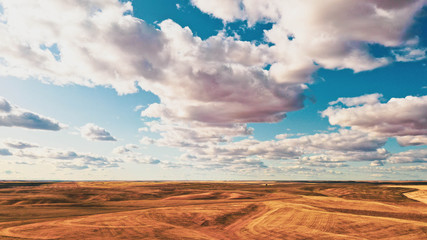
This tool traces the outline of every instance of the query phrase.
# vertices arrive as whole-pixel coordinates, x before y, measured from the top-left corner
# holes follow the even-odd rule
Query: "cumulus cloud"
[[[82,2],[77,0],[68,2],[46,1],[35,1],[31,4],[23,4],[18,1],[9,1],[2,1],[5,22],[0,24],[0,33],[4,38],[0,46],[1,68],[3,74],[21,77],[36,77],[60,85],[73,83],[88,86],[100,85],[113,87],[120,93],[131,93],[137,91],[136,85],[159,96],[162,102],[154,104],[143,112],[143,116],[156,117],[163,117],[212,123],[276,122],[284,118],[286,112],[302,109],[304,99],[303,92],[312,72],[316,68],[309,59],[305,59],[303,64],[291,64],[295,56],[290,56],[287,62],[283,64],[291,72],[275,71],[282,79],[273,79],[265,67],[272,62],[274,50],[267,45],[256,45],[249,42],[239,41],[220,33],[205,40],[195,37],[188,27],[183,28],[169,19],[159,24],[159,29],[149,26],[145,22],[126,13],[132,10],[131,2],[121,3],[115,0]]]
[[[330,124],[350,127],[353,129],[370,133],[386,137],[397,137],[398,141],[401,145],[420,145],[426,143],[427,129],[427,96],[416,97],[414,96],[408,96],[404,98],[392,98],[386,103],[376,102],[369,97],[369,102],[365,101],[367,96],[360,97],[340,99],[334,102],[350,102],[350,108],[343,108],[339,106],[331,106],[322,112],[322,117],[328,117]],[[356,102],[364,105],[358,106],[354,106]]]
[[[394,154],[390,157],[387,161],[391,163],[426,163],[427,161],[427,149],[413,149],[415,150],[410,150]]]
[[[31,129],[49,130],[56,131],[60,130],[66,126],[53,119],[46,117],[11,104],[8,100],[0,96],[0,126],[11,127],[21,127]]]
[[[234,124],[214,126],[198,122],[168,121],[164,120],[162,121],[153,121],[145,123],[151,132],[159,133],[161,137],[157,140],[150,139],[145,136],[141,141],[141,143],[150,144],[155,143],[159,145],[174,147],[197,147],[204,146],[207,144],[213,143],[230,142],[234,137],[251,135],[254,129],[246,126],[246,124]]]
[[[177,83],[175,79],[188,79],[186,85],[175,85],[173,91],[160,85],[154,92],[160,96],[161,102],[150,106],[141,113],[143,117],[161,117],[161,122],[154,122],[160,135],[159,139],[143,138],[142,143],[184,148],[189,159],[208,160],[219,162],[231,161],[229,156],[239,159],[254,157],[261,159],[296,159],[304,152],[327,150],[335,157],[345,158],[344,154],[337,154],[338,151],[353,151],[352,157],[346,157],[351,161],[359,157],[368,161],[383,160],[388,156],[376,152],[388,139],[384,136],[372,136],[361,131],[353,131],[349,134],[344,133],[304,137],[297,140],[278,141],[257,143],[253,139],[232,144],[229,140],[239,136],[248,136],[242,132],[228,132],[232,123],[243,124],[249,122],[276,122],[285,117],[286,112],[301,109],[304,98],[303,92],[311,81],[311,74],[319,67],[334,69],[348,68],[357,71],[371,70],[391,62],[392,58],[375,58],[369,54],[369,44],[376,43],[391,49],[403,48],[409,44],[403,37],[404,32],[412,22],[412,16],[423,6],[419,0],[400,4],[389,2],[362,2],[358,1],[334,2],[327,4],[314,2],[282,1],[226,1],[216,2],[199,0],[192,3],[204,11],[227,22],[245,18],[251,25],[258,21],[273,21],[273,28],[265,32],[265,38],[272,46],[260,45],[256,46],[227,37],[220,34],[203,41],[193,35],[190,29],[182,28],[172,21],[165,21],[159,25],[167,40],[167,45],[172,51],[170,66],[178,62],[186,62],[164,73],[166,77],[171,70],[173,82],[167,86],[173,86]],[[379,103],[380,94],[372,94],[356,98],[342,98],[337,101],[348,107]],[[357,14],[349,15],[342,14],[342,9],[358,9]],[[389,31],[377,26],[392,26],[393,31]],[[185,75],[178,75],[185,69],[181,66],[188,66]],[[308,146],[302,149],[294,143],[304,144]],[[212,136],[200,137],[200,133],[208,133]],[[213,126],[221,127],[211,131],[206,131]],[[250,79],[249,84],[239,79]],[[265,71],[266,64],[272,66]],[[364,150],[372,153],[363,154]],[[175,98],[177,92],[180,99]],[[249,148],[246,144],[253,144]]]
[[[197,0],[191,0],[192,4],[196,6],[202,11],[207,13],[217,18],[223,19],[224,21],[231,22],[237,19],[243,18],[245,13],[241,6],[241,1],[231,0],[219,0],[215,1]]]
[[[377,99],[381,96],[373,94],[356,98],[340,98],[322,113],[333,123],[353,127],[351,131],[342,130],[337,133],[311,135],[297,138],[283,138],[264,142],[249,138],[253,130],[246,124],[252,122],[277,122],[286,117],[286,113],[301,109],[306,98],[304,92],[312,81],[312,75],[318,68],[337,69],[349,68],[357,72],[374,69],[403,58],[420,59],[420,53],[416,51],[417,43],[409,42],[405,34],[416,13],[425,4],[422,0],[400,1],[336,1],[286,1],[224,0],[218,1],[192,0],[193,4],[205,12],[224,21],[247,20],[250,27],[258,22],[273,22],[272,29],[265,31],[264,41],[268,44],[258,44],[238,40],[221,32],[204,40],[194,35],[190,28],[180,26],[171,20],[165,20],[154,27],[133,16],[131,3],[113,0],[71,1],[35,0],[29,3],[18,0],[0,0],[3,11],[0,15],[0,74],[24,78],[33,77],[59,85],[76,84],[87,86],[107,86],[116,89],[119,94],[134,93],[140,88],[158,95],[160,101],[145,108],[140,114],[144,117],[159,118],[147,124],[147,130],[160,135],[157,139],[143,138],[140,143],[177,147],[184,151],[182,158],[186,162],[198,160],[205,163],[206,168],[226,167],[238,169],[243,166],[254,169],[264,169],[263,160],[300,160],[306,155],[321,156],[328,154],[335,157],[330,162],[357,159],[341,154],[347,152],[367,161],[383,160],[386,153],[378,153],[388,136],[398,136],[401,144],[418,144],[423,141],[423,110],[419,111],[422,120],[417,121],[415,111],[411,110],[406,122],[402,113],[393,121],[387,114],[385,124],[376,124],[377,119],[364,108],[387,108]],[[91,140],[116,141],[108,131],[93,124],[87,124],[81,128],[82,136]],[[369,44],[378,44],[394,51],[394,58],[376,58],[369,53]],[[0,99],[0,116],[7,116],[14,112],[14,107]],[[75,157],[72,152],[62,152],[56,157],[68,159]],[[125,146],[114,151],[119,154],[129,154],[131,148]],[[27,114],[26,118],[35,122],[47,119]],[[313,156],[311,164],[332,164],[316,160]],[[69,167],[83,168],[83,164],[65,165]],[[238,136],[246,139],[234,143]],[[334,106],[339,102],[348,108]]]
[[[376,43],[387,46],[397,46],[403,43],[403,33],[410,24],[415,13],[423,4],[419,1],[405,1],[405,3],[352,1],[338,2],[332,0],[327,3],[288,1],[266,1],[262,3],[248,0],[240,1],[193,1],[194,5],[209,13],[226,21],[233,21],[237,19],[247,19],[252,23],[259,21],[273,21],[274,27],[266,32],[266,38],[273,46],[240,41],[220,33],[205,40],[196,37],[188,27],[183,28],[169,19],[159,24],[159,30],[128,14],[133,9],[130,2],[123,3],[115,0],[101,1],[35,1],[30,4],[4,0],[2,4],[4,11],[0,28],[3,38],[0,50],[2,61],[3,74],[21,77],[38,77],[57,84],[74,83],[87,86],[101,85],[114,87],[119,93],[129,93],[137,91],[136,85],[159,96],[161,101],[150,106],[142,112],[143,116],[196,121],[212,124],[223,123],[276,122],[284,118],[287,112],[301,109],[305,98],[303,93],[311,79],[311,74],[320,66],[328,68],[348,68],[358,71],[372,69],[386,64],[389,60],[371,57],[366,49],[366,43]],[[346,9],[351,9],[352,15],[342,14]],[[291,42],[288,35],[295,36]],[[272,66],[266,71],[267,64]]]
[[[387,159],[390,155],[383,147],[387,138],[372,136],[359,131],[341,129],[339,132],[318,134],[304,136],[292,138],[281,138],[276,140],[264,141],[260,141],[252,138],[248,138],[238,141],[233,141],[220,143],[216,141],[208,141],[201,144],[197,142],[188,142],[179,148],[186,152],[180,156],[179,161],[191,164],[197,162],[196,168],[203,166],[208,169],[213,168],[223,168],[231,171],[233,165],[242,167],[245,166],[249,169],[256,171],[267,167],[264,161],[280,160],[284,161],[297,162],[303,166],[331,168],[344,167],[348,166],[347,162],[358,161],[368,161],[366,162],[381,161]],[[162,139],[152,140],[163,143]]]
[[[141,143],[139,144],[146,145],[150,145],[155,143],[156,141],[154,139],[147,137],[143,137],[139,142]]]
[[[126,145],[117,147],[113,149],[113,153],[116,154],[123,154],[131,152],[133,149],[137,149],[138,147],[137,145],[133,144],[128,144]]]
[[[315,153],[308,156],[304,156],[299,159],[299,164],[306,166],[313,166],[333,168],[338,167],[344,167],[348,166],[347,162],[357,162],[363,161],[370,162],[370,166],[382,166],[382,161],[386,160],[391,154],[383,148],[379,148],[374,151],[324,151],[321,153]]]
[[[128,14],[133,9],[130,2],[120,2],[115,0],[97,1],[33,1],[27,4],[22,1],[11,1],[5,0],[0,3],[3,8],[2,17],[4,21],[0,23],[0,34],[2,38],[0,45],[1,73],[25,78],[30,76],[43,78],[47,81],[62,85],[74,83],[87,86],[102,85],[112,86],[120,93],[137,92],[134,81],[146,77],[152,77],[159,73],[158,67],[164,64],[162,57],[156,54],[163,48],[161,33],[141,20],[135,18]]]
[[[259,122],[276,122],[284,118],[286,112],[302,109],[304,99],[303,92],[306,88],[304,79],[292,84],[278,83],[272,79],[264,68],[269,62],[271,58],[271,51],[267,45],[255,45],[251,43],[236,40],[221,33],[204,41],[194,35],[188,27],[183,28],[169,19],[159,24],[160,28],[166,39],[170,62],[168,66],[164,71],[164,77],[162,84],[149,82],[140,82],[140,87],[153,92],[160,97],[161,102],[151,105],[141,113],[144,117],[159,117],[187,121],[197,121],[212,124]]]
[[[88,123],[80,128],[80,132],[82,137],[89,140],[94,141],[117,141],[110,133],[103,128],[100,127],[92,123]]]
[[[191,168],[201,170],[215,170],[220,169],[237,174],[281,174],[285,173],[312,176],[320,174],[341,174],[342,172],[333,170],[329,171],[324,169],[350,168],[350,162],[366,162],[369,166],[383,168],[385,163],[396,163],[406,161],[415,163],[420,162],[413,153],[409,159],[403,160],[403,153],[395,154],[388,152],[384,147],[388,137],[378,136],[361,131],[341,129],[332,133],[323,133],[301,136],[284,136],[274,140],[264,141],[257,140],[251,137],[247,137],[242,140],[221,142],[214,138],[201,141],[188,137],[186,142],[177,143],[161,139],[150,139],[146,137],[145,141],[168,147],[177,147],[184,152],[174,163],[162,162],[160,166],[168,168]],[[296,165],[292,167],[276,167],[281,163],[290,163]],[[280,161],[273,165],[267,165],[265,161]],[[171,134],[175,134],[173,129],[169,129]]]
[[[316,134],[302,137],[295,140],[301,144],[314,147],[318,149],[332,150],[343,151],[375,151],[381,147],[385,144],[387,139],[370,135],[359,131],[355,131],[351,130],[341,129],[339,132],[333,133]]]
[[[402,146],[410,146],[423,145],[427,145],[427,135],[421,135],[419,136],[400,136],[396,137],[397,142]]]
[[[160,103],[153,104],[140,113],[145,117],[153,117],[178,121],[198,122],[211,125],[244,124],[250,122],[277,122],[285,118],[287,112],[301,109],[305,100],[304,91],[312,80],[310,75],[320,67],[331,68],[348,68],[358,71],[368,70],[387,64],[389,60],[370,56],[366,44],[374,43],[394,47],[406,44],[403,34],[412,21],[412,17],[422,6],[422,1],[408,1],[398,4],[393,1],[329,1],[320,3],[316,1],[265,1],[261,3],[251,0],[231,1],[227,0],[217,1],[193,0],[193,4],[202,10],[227,22],[239,19],[248,20],[250,25],[260,21],[273,21],[273,28],[265,32],[265,38],[270,44],[258,44],[237,40],[221,32],[205,40],[196,37],[188,27],[182,27],[171,20],[166,20],[158,24],[158,29],[131,15],[132,7],[131,2],[107,1],[34,1],[30,4],[23,4],[19,1],[2,0],[3,9],[0,33],[3,37],[0,46],[0,73],[26,78],[32,76],[57,84],[78,84],[88,86],[100,85],[114,87],[120,94],[136,92],[138,86],[159,96]]]
[[[348,166],[345,161],[335,159],[329,155],[321,154],[323,155],[318,155],[306,156],[302,157],[299,161],[299,165],[304,166],[316,167],[329,168],[346,167]]]
[[[247,138],[239,141],[229,141],[221,142],[216,139],[206,139],[199,141],[190,137],[185,138],[185,142],[166,141],[168,139],[151,139],[152,142],[160,145],[172,147],[177,147],[186,153],[181,155],[180,160],[187,163],[192,163],[197,162],[198,167],[199,165],[229,169],[234,164],[241,166],[247,164],[246,160],[255,160],[263,163],[262,165],[246,166],[252,169],[265,167],[264,161],[297,161],[302,165],[315,167],[347,167],[347,162],[356,161],[368,161],[383,160],[387,158],[389,154],[383,147],[387,138],[372,136],[362,132],[342,129],[339,132],[316,134],[292,138],[288,137],[279,138],[276,140],[262,141],[251,138]],[[172,130],[167,132],[172,135],[177,134]]]
[[[343,1],[331,0],[319,2],[315,0],[305,1],[293,1],[273,0],[260,2],[255,0],[224,1],[195,0],[191,2],[201,10],[227,22],[231,22],[236,19],[247,20],[250,26],[258,22],[273,22],[273,29],[266,31],[267,40],[275,44],[276,53],[288,56],[287,52],[293,51],[308,58],[326,68],[348,68],[357,71],[362,71],[377,68],[388,63],[393,59],[377,58],[370,55],[368,49],[368,44],[375,43],[390,47],[405,45],[404,33],[408,26],[412,23],[414,14],[425,4],[425,0],[401,1],[387,0],[361,1],[355,0]],[[415,57],[421,54],[416,52],[402,55]]]

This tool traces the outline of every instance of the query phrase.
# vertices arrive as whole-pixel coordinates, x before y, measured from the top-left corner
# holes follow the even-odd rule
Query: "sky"
[[[128,1],[106,0],[0,0],[0,179],[9,180],[427,180],[427,0],[398,1],[394,0],[309,0],[305,1],[289,0],[155,0]]]

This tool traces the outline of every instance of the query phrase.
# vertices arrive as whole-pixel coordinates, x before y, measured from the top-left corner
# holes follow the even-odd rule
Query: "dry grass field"
[[[427,225],[426,182],[404,183],[342,182],[98,182],[0,182],[0,239],[264,239],[427,239]]]

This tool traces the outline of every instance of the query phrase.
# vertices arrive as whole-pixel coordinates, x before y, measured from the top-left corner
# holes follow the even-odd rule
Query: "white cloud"
[[[352,162],[365,161],[370,162],[370,165],[381,166],[380,163],[392,155],[383,148],[379,148],[374,151],[324,151],[317,155],[304,156],[299,159],[299,164],[306,166],[320,166],[332,168],[333,167],[343,167],[348,166],[347,163]]]
[[[398,143],[402,146],[410,146],[423,145],[427,145],[427,135],[420,135],[418,136],[397,136],[396,139]]]
[[[374,136],[358,131],[341,129],[338,133],[316,134],[302,137],[296,140],[299,144],[303,144],[307,146],[311,146],[323,150],[349,151],[375,151],[386,143],[387,138],[378,137]]]
[[[141,113],[144,117],[158,117],[186,121],[197,121],[212,124],[222,124],[256,122],[276,122],[284,118],[286,112],[302,108],[304,99],[303,92],[307,87],[303,84],[305,80],[298,81],[294,84],[282,84],[269,77],[268,72],[262,68],[271,60],[270,48],[266,45],[255,45],[249,42],[237,41],[231,37],[227,37],[220,33],[216,36],[211,37],[204,41],[194,36],[189,27],[183,28],[170,20],[166,20],[159,25],[167,41],[167,48],[170,53],[170,61],[168,67],[163,71],[165,77],[161,83],[140,82],[140,87],[153,92],[160,97],[161,102],[151,105]]]
[[[404,47],[406,48],[395,50],[392,51],[392,52],[396,59],[398,61],[402,62],[419,61],[424,59],[427,58],[427,49],[425,48],[420,48],[408,47]]]
[[[244,17],[244,12],[241,6],[241,1],[231,0],[218,0],[214,1],[198,0],[191,0],[191,2],[201,10],[212,15],[213,16],[224,20],[230,22]]]
[[[386,137],[397,137],[399,143],[403,145],[416,145],[425,144],[427,133],[427,96],[416,97],[412,96],[408,96],[404,98],[392,98],[387,103],[383,103],[372,101],[361,106],[356,106],[348,108],[344,108],[337,106],[331,106],[322,112],[322,117],[328,117],[330,124],[350,127],[353,129],[370,133]],[[364,104],[360,97],[354,99],[346,98],[346,102],[358,102]]]
[[[334,159],[333,157],[328,155],[323,154],[321,155],[315,155],[302,157],[299,161],[299,165],[309,167],[316,167],[329,168],[346,167],[348,166],[345,161],[339,160]]]
[[[117,147],[113,149],[113,153],[116,154],[123,154],[131,152],[133,149],[137,149],[138,147],[137,145],[133,144],[128,144],[126,145]]]
[[[14,162],[21,164],[29,164],[28,160],[43,160],[54,165],[59,168],[64,168],[76,170],[93,169],[93,170],[105,168],[119,167],[119,164],[125,162],[135,162],[141,164],[158,164],[162,162],[159,159],[131,151],[131,149],[136,149],[139,147],[133,144],[129,144],[114,149],[113,152],[122,156],[117,158],[90,153],[79,152],[77,151],[58,148],[44,147],[31,143],[26,142],[25,144],[33,146],[25,148],[4,149],[0,148],[0,155],[9,156],[13,156],[24,161],[20,162]],[[6,140],[3,142],[11,142],[11,140]]]
[[[250,0],[226,1],[193,0],[192,3],[203,11],[227,22],[231,22],[237,19],[248,20],[249,25],[265,21],[273,23],[273,28],[265,33],[268,41],[272,42],[278,55],[289,56],[289,52],[295,52],[319,64],[323,67],[331,69],[349,68],[355,71],[363,71],[373,69],[389,63],[393,59],[375,58],[369,54],[367,44],[375,43],[390,47],[413,44],[411,41],[406,42],[403,38],[406,29],[413,21],[413,16],[425,4],[425,0],[411,1],[383,1],[379,0],[367,1],[350,0],[346,1],[329,0],[320,2],[315,0],[303,1],[287,0],[289,1],[277,0],[264,1]],[[412,57],[419,54],[404,54]],[[292,36],[291,41],[287,36]],[[284,67],[280,65],[280,70]]]
[[[397,153],[392,155],[387,161],[391,163],[426,163],[427,161],[427,149],[413,149],[415,150],[410,150],[403,152]]]
[[[126,145],[117,147],[113,149],[113,153],[117,155],[120,155],[120,159],[125,162],[132,162],[140,164],[153,164],[153,165],[161,163],[162,162],[158,159],[154,157],[150,156],[134,151],[135,150],[139,148],[140,147],[134,144],[128,144]]]
[[[100,127],[92,123],[88,123],[80,128],[80,132],[82,137],[88,140],[95,141],[117,141],[110,133],[103,128]]]
[[[182,28],[171,20],[167,20],[159,24],[159,30],[132,16],[124,14],[132,9],[130,3],[122,3],[113,0],[84,2],[78,1],[61,2],[55,1],[35,1],[30,4],[6,0],[2,2],[6,23],[0,24],[0,34],[5,37],[0,45],[0,52],[2,73],[25,78],[31,76],[61,85],[73,83],[88,86],[100,85],[113,87],[120,93],[131,93],[137,91],[135,82],[144,90],[150,91],[159,96],[161,103],[152,105],[143,112],[143,116],[163,117],[212,123],[276,122],[284,118],[286,112],[302,109],[304,99],[303,92],[314,68],[311,60],[304,58],[304,63],[291,64],[296,56],[291,56],[284,64],[290,72],[276,71],[278,75],[289,79],[273,79],[264,67],[276,60],[272,57],[274,50],[266,45],[257,46],[251,42],[238,41],[221,33],[204,41],[194,36],[189,28]],[[60,61],[56,60],[51,51],[60,56]],[[57,45],[58,53],[52,50]]]
[[[124,157],[124,160],[130,162],[134,162],[140,164],[150,164],[155,165],[160,163],[162,162],[158,159],[154,157],[145,155],[138,153],[133,153]]]
[[[329,105],[334,105],[340,103],[344,104],[346,106],[351,107],[361,105],[366,105],[364,104],[370,105],[379,103],[379,98],[380,98],[384,95],[376,93],[375,93],[373,94],[369,94],[358,97],[344,98],[343,97],[339,98],[335,101],[330,102]]]
[[[12,75],[20,77],[39,77],[59,85],[74,83],[87,86],[101,85],[112,86],[120,93],[136,92],[135,81],[142,78],[155,76],[159,71],[158,67],[165,63],[157,53],[162,51],[162,40],[161,33],[144,22],[125,13],[133,10],[130,2],[122,3],[116,0],[70,1],[33,1],[29,3],[22,1],[11,1],[5,0],[0,3],[4,9],[3,17],[6,21],[0,24],[0,34],[2,38],[0,45],[1,73],[5,75]],[[57,46],[58,52],[52,50],[52,46]],[[54,54],[59,56],[59,60],[55,59]]]
[[[232,169],[234,165],[242,167],[246,165],[247,169],[258,170],[268,167],[263,161],[280,160],[295,162],[296,161],[303,166],[331,168],[336,167],[346,167],[348,162],[357,161],[381,161],[387,159],[390,155],[383,147],[386,141],[385,138],[372,136],[358,131],[347,130],[341,129],[338,133],[317,134],[293,138],[284,138],[268,141],[261,141],[249,138],[238,141],[223,142],[211,141],[200,142],[188,140],[185,144],[180,144],[180,150],[184,151],[179,160],[184,163],[188,163],[198,167],[213,168]],[[249,167],[250,163],[259,162]],[[173,142],[171,146],[177,146]],[[161,139],[156,142],[162,142]]]
[[[381,150],[388,136],[396,136],[401,144],[413,145],[424,143],[425,98],[411,97],[384,104],[379,101],[379,93],[355,98],[339,98],[333,105],[339,102],[351,108],[333,106],[322,112],[334,124],[353,127],[352,131],[342,130],[337,133],[309,135],[297,138],[287,137],[265,142],[247,138],[253,131],[246,124],[250,122],[279,122],[288,112],[302,109],[305,98],[304,92],[312,81],[311,75],[319,68],[338,69],[347,68],[357,71],[372,70],[397,59],[375,58],[369,54],[369,43],[401,50],[396,57],[419,59],[415,43],[409,43],[403,36],[413,20],[413,16],[423,5],[425,1],[335,1],[283,1],[227,0],[215,1],[192,0],[193,4],[213,16],[228,22],[240,19],[248,20],[249,25],[270,20],[273,24],[272,29],[265,32],[265,40],[272,44],[258,44],[237,40],[221,32],[205,40],[195,36],[188,27],[182,27],[169,19],[153,27],[127,13],[133,10],[130,2],[123,3],[115,0],[70,1],[38,1],[0,0],[5,13],[0,13],[0,74],[23,78],[32,77],[59,85],[76,84],[87,86],[99,85],[113,87],[120,94],[136,92],[139,87],[158,96],[160,101],[142,111],[141,116],[160,118],[147,124],[147,130],[160,135],[158,139],[143,138],[140,143],[177,147],[183,151],[182,165],[189,166],[191,161],[200,161],[202,168],[264,169],[264,160],[290,160],[304,162],[313,166],[336,167],[344,166],[346,161],[383,161],[389,154]],[[29,157],[37,149],[44,152],[36,156],[78,161],[63,163],[65,167],[83,169],[91,157],[70,151],[29,148]],[[116,140],[108,131],[93,124],[87,124],[81,128],[82,137],[92,140]],[[6,101],[0,100],[0,116],[12,114],[16,109]],[[122,146],[113,151],[119,154],[131,154],[132,147]],[[48,119],[28,112],[28,118],[47,122]],[[143,163],[158,162],[150,157],[137,156]],[[111,164],[107,159],[94,157],[92,162]],[[242,141],[233,142],[236,137],[245,137]],[[307,155],[314,156],[304,160]]]
[[[56,148],[42,147],[36,146],[35,144],[31,144],[36,147],[20,149],[16,149],[10,152],[14,157],[18,157],[19,159],[40,160],[48,160],[56,166],[60,168],[80,169],[93,169],[114,167],[118,167],[117,160],[102,156],[90,153],[85,153],[77,152],[73,150],[68,150]],[[28,163],[24,161],[20,164]]]
[[[155,140],[144,137],[141,141],[141,143],[150,144],[154,143],[165,146],[174,147],[193,147],[204,146],[207,144],[213,143],[213,144],[231,141],[234,137],[251,135],[254,129],[247,127],[247,124],[233,124],[214,126],[198,122],[170,121],[165,120],[161,121],[153,121],[145,123],[151,132],[159,133],[162,138]]]
[[[371,162],[370,166],[374,166],[375,167],[379,166],[383,166],[383,162],[378,160],[374,160],[376,161]]]
[[[31,129],[48,130],[57,131],[67,126],[53,119],[46,117],[11,104],[4,98],[0,96],[0,126],[11,127],[21,127]]]
[[[143,137],[140,141],[140,144],[145,145],[150,145],[155,143],[155,140],[151,138],[147,137]]]
[[[147,127],[140,127],[142,128],[138,128],[138,132],[148,132],[149,130],[149,128]]]
[[[133,10],[130,2],[123,3],[115,0],[99,1],[33,1],[29,4],[24,4],[20,1],[2,0],[4,11],[2,18],[6,20],[0,24],[0,34],[2,38],[0,45],[0,73],[26,78],[30,76],[60,85],[69,84],[113,86],[120,94],[136,92],[138,86],[157,95],[161,103],[151,105],[142,112],[143,116],[182,121],[196,121],[213,125],[255,122],[276,122],[283,119],[287,112],[302,109],[305,98],[304,93],[313,72],[320,67],[331,68],[348,68],[358,71],[373,69],[389,62],[390,60],[372,57],[366,49],[369,42],[393,47],[408,44],[401,37],[410,24],[415,13],[422,5],[422,1],[407,1],[400,3],[385,1],[329,1],[320,3],[316,1],[266,1],[262,2],[250,0],[232,1],[228,0],[216,1],[193,0],[193,4],[207,12],[226,21],[233,21],[237,19],[248,19],[252,24],[258,21],[271,21],[275,24],[271,30],[266,31],[266,38],[273,46],[262,44],[258,45],[228,37],[222,32],[205,40],[196,37],[188,27],[183,28],[171,20],[164,20],[157,29],[127,13]],[[291,41],[287,38],[288,34],[296,37]]]

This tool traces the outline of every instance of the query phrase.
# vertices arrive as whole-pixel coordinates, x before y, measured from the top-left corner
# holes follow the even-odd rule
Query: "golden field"
[[[274,239],[427,239],[427,207],[426,201],[427,191],[427,182],[359,182],[112,182],[0,182],[0,239],[261,239],[265,240]]]

